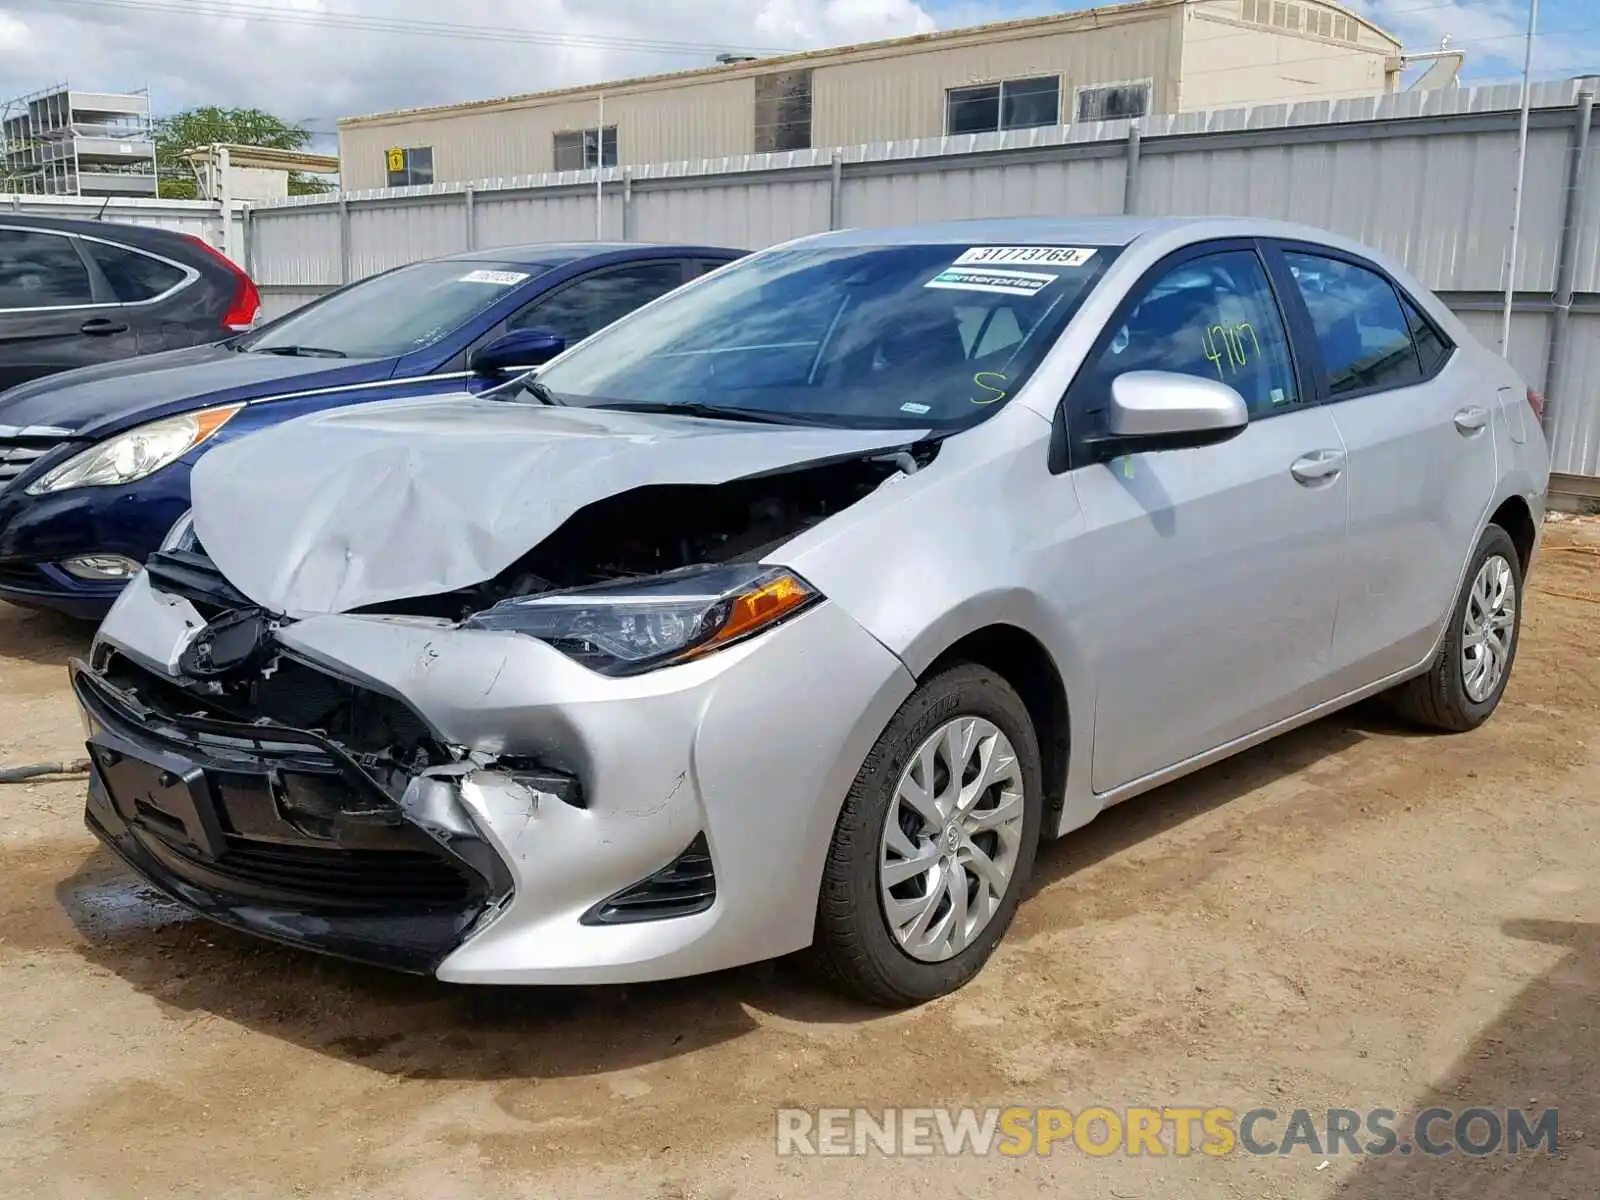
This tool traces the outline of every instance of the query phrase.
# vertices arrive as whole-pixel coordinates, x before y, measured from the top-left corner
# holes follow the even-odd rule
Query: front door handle
[[[1480,431],[1487,425],[1489,414],[1485,408],[1478,406],[1469,406],[1458,411],[1453,418],[1453,422],[1458,431],[1465,436],[1470,436]]]
[[[79,329],[83,334],[91,336],[107,336],[126,332],[129,327],[126,323],[120,322],[105,318],[94,318],[84,322]]]
[[[1298,483],[1308,486],[1314,486],[1332,481],[1342,472],[1346,457],[1343,450],[1323,449],[1306,453],[1291,464],[1291,473]]]

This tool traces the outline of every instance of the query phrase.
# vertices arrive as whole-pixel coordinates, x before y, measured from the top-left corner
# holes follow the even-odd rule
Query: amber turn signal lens
[[[797,611],[816,599],[817,593],[794,575],[784,572],[771,577],[759,587],[732,598],[729,613],[721,628],[711,638],[692,649],[685,657],[697,656],[751,635]]]

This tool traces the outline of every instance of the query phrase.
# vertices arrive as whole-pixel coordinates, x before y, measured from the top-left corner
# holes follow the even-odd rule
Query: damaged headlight
[[[682,570],[638,580],[506,600],[467,619],[465,628],[519,632],[546,642],[594,670],[613,675],[629,674],[693,658],[749,637],[797,613],[822,598],[814,588],[789,570],[752,564]]]
[[[186,510],[165,536],[159,548],[163,552],[178,550],[183,551],[192,550],[196,543],[194,531],[193,509]]]
[[[156,420],[121,433],[87,449],[46,473],[25,490],[29,495],[45,495],[73,488],[92,486],[116,486],[138,481],[173,463],[194,448],[206,442],[245,406],[238,403]]]

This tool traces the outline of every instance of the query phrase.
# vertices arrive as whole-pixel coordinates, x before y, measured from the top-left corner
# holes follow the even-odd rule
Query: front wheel
[[[848,795],[838,821],[822,881],[812,956],[823,973],[844,989],[869,1002],[896,1007],[921,1002],[957,989],[982,967],[1010,923],[1032,871],[1042,812],[1042,776],[1037,736],[1025,705],[1003,677],[968,663],[948,669],[921,685],[897,712],[867,758]]]
[[[1482,536],[1468,570],[1440,651],[1428,672],[1399,686],[1392,694],[1393,705],[1404,716],[1420,724],[1447,732],[1464,732],[1479,726],[1495,711],[1509,679],[1520,633],[1522,582],[1520,557],[1509,534],[1499,525],[1490,525]]]

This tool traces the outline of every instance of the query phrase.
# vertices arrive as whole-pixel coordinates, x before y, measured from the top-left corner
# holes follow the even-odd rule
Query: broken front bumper
[[[311,732],[173,715],[75,660],[71,677],[89,735],[91,775],[85,818],[90,829],[136,871],[188,906],[216,920],[264,936],[407,971],[430,972],[465,933],[511,891],[511,877],[498,857],[469,835],[449,845],[425,833],[338,747]]]
[[[599,676],[534,638],[393,617],[333,615],[306,618],[278,630],[276,643],[299,663],[407,708],[458,761],[419,772],[391,802],[411,832],[459,860],[464,844],[487,848],[509,882],[503,888],[480,861],[474,909],[460,909],[453,941],[426,970],[462,982],[589,983],[656,979],[703,972],[784,954],[810,943],[823,863],[843,797],[880,732],[915,684],[900,662],[835,605],[822,604],[750,641],[688,663],[621,680]],[[184,598],[159,592],[144,577],[131,584],[97,638],[97,655],[113,650],[155,677],[176,678],[181,649],[204,622]],[[351,955],[352,946],[306,936],[328,913],[290,907],[247,922],[232,891],[222,904],[184,892],[112,840],[136,868],[204,912],[269,935]],[[540,772],[563,773],[576,784],[564,800],[540,785]],[[193,730],[187,730],[181,754],[194,759]],[[186,862],[182,883],[194,890],[195,868]]]

